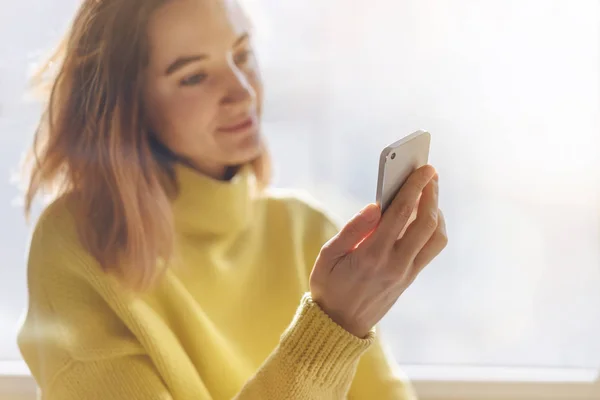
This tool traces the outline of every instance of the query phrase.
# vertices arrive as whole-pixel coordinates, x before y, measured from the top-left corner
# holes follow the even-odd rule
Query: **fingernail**
[[[439,174],[436,172],[433,177],[433,180],[437,182],[439,182]]]

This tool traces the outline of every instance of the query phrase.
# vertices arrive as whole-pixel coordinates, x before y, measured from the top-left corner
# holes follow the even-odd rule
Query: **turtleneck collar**
[[[230,181],[222,181],[216,180],[180,163],[176,163],[174,171],[179,188],[179,192],[173,203],[174,222],[176,230],[183,234],[224,236],[235,235],[247,228],[252,219],[253,205],[256,194],[256,181],[251,165],[243,166]]]

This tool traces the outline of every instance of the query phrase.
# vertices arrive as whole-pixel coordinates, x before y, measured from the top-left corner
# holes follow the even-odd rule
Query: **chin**
[[[259,134],[255,137],[250,137],[234,146],[226,153],[229,155],[228,160],[228,165],[240,165],[249,163],[255,160],[263,153],[263,149],[262,141]]]

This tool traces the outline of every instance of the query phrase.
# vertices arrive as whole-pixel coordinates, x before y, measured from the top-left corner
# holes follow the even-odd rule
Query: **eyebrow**
[[[190,63],[195,62],[201,61],[209,58],[207,54],[201,54],[197,55],[187,56],[177,58],[175,61],[168,66],[165,72],[165,75],[170,75],[182,68]],[[246,32],[236,39],[232,47],[236,47],[245,41],[249,39],[249,33]]]

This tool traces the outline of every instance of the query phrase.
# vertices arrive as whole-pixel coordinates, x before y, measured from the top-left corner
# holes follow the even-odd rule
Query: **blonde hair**
[[[161,272],[157,264],[158,260],[170,260],[174,252],[174,230],[171,206],[171,199],[176,188],[172,166],[174,161],[151,133],[142,103],[144,71],[149,59],[146,29],[150,15],[167,0],[83,0],[70,29],[54,53],[33,78],[32,84],[44,94],[45,107],[24,166],[27,182],[24,213],[29,216],[33,201],[40,192],[51,193],[54,198],[69,194],[76,200],[76,221],[78,234],[85,249],[97,260],[104,271],[117,274],[125,284],[135,289],[146,289],[156,281]],[[252,163],[260,187],[267,186],[269,178],[269,156],[264,148],[263,154]]]

